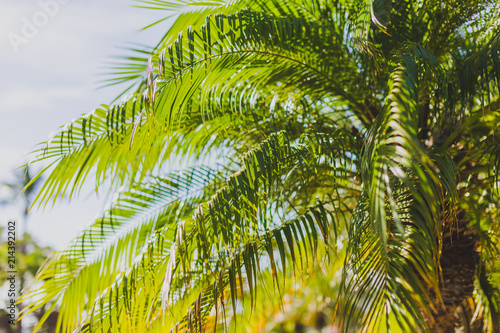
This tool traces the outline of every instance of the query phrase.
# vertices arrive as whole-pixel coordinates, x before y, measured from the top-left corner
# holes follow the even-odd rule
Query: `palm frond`
[[[320,66],[309,56],[315,52],[314,45],[304,44],[300,37],[316,29],[314,25],[302,20],[296,20],[292,26],[288,19],[274,19],[259,13],[243,11],[233,16],[209,18],[199,32],[189,30],[187,41],[181,35],[158,59],[158,64],[150,67],[148,85],[142,97],[136,96],[121,104],[98,110],[77,120],[64,128],[38,151],[41,155],[40,159],[52,158],[59,159],[36,201],[46,202],[63,194],[70,185],[70,196],[77,191],[93,167],[97,167],[96,180],[98,184],[111,175],[122,183],[128,174],[134,176],[139,170],[143,175],[161,164],[168,150],[148,149],[161,142],[163,146],[168,145],[171,134],[181,125],[191,102],[201,101],[201,111],[206,110],[202,101],[219,99],[239,101],[231,98],[235,91],[226,87],[236,87],[240,91],[252,92],[251,88],[268,86],[278,88],[284,95],[300,88],[303,94],[314,95],[329,92],[350,105],[354,105],[355,114],[364,115],[366,108],[357,101],[361,98],[347,95],[335,78],[337,68],[352,68],[353,75],[357,75],[353,64],[327,61]],[[324,45],[332,44],[331,53],[338,49],[332,45],[342,45],[342,36],[338,32],[323,30],[315,37],[323,40]],[[223,90],[219,82],[225,82]],[[300,49],[304,53],[296,53]]]
[[[311,157],[321,160],[321,156],[331,156],[338,159],[337,176],[348,171],[348,162],[343,156],[349,147],[349,140],[343,143],[340,131],[336,142],[327,141],[318,134],[304,139],[304,143],[294,148],[283,133],[272,135],[252,151],[244,156],[241,163],[244,167],[228,179],[225,186],[217,191],[207,203],[197,209],[193,220],[184,220],[183,227],[177,225],[175,239],[171,224],[162,224],[142,247],[139,256],[143,258],[124,273],[116,275],[106,289],[100,288],[100,296],[95,299],[90,322],[85,321],[80,324],[107,328],[117,325],[125,325],[121,319],[110,315],[114,310],[118,313],[132,313],[138,317],[126,325],[133,325],[157,320],[162,316],[157,304],[179,304],[173,314],[185,309],[195,291],[213,287],[212,278],[220,272],[220,293],[229,286],[234,304],[238,290],[235,284],[235,260],[248,266],[259,262],[257,256],[247,263],[244,254],[235,255],[245,249],[255,256],[265,251],[271,263],[270,269],[277,284],[277,262],[274,258],[273,249],[277,246],[283,272],[287,261],[284,244],[288,243],[293,264],[307,265],[311,255],[315,256],[319,235],[328,243],[333,234],[339,234],[339,227],[329,226],[334,216],[321,203],[313,209],[315,204],[310,197],[303,203],[304,207],[293,207],[294,211],[303,212],[292,224],[280,221],[298,213],[286,214],[286,205],[270,206],[263,200],[263,190],[269,200],[277,196],[289,196],[275,192],[286,175],[292,176],[299,157],[307,158],[308,147],[314,146]],[[123,284],[132,276],[148,281],[135,291],[141,301],[127,298],[128,289]],[[159,283],[148,280],[164,274],[166,287],[160,288]],[[253,274],[252,288],[257,285],[257,267],[252,267]],[[126,304],[134,304],[138,309],[121,312]],[[338,187],[347,191],[344,181],[340,181]],[[307,179],[298,179],[298,187],[302,183],[307,183]],[[294,242],[303,245],[294,250]],[[143,303],[144,295],[151,303]],[[338,210],[345,210],[345,206],[338,206]],[[71,322],[71,317],[60,319]],[[171,296],[168,290],[177,290]],[[140,329],[134,326],[126,326],[130,329]],[[338,205],[332,201],[329,205]],[[159,294],[163,288],[163,297]],[[146,305],[152,310],[145,310]],[[350,138],[344,134],[345,140]],[[73,313],[73,318],[79,318]],[[167,252],[166,248],[173,249]]]
[[[32,291],[24,295],[24,299],[35,299],[23,312],[27,314],[43,306],[48,299],[36,299],[38,295],[49,293],[51,299],[61,299],[64,305],[59,310],[59,323],[63,324],[63,331],[73,330],[86,315],[86,304],[93,303],[94,299],[112,285],[119,277],[123,279],[123,272],[130,270],[147,251],[148,247],[159,231],[171,232],[183,217],[192,213],[196,204],[206,196],[207,190],[219,177],[213,169],[199,167],[179,173],[173,173],[165,177],[153,177],[149,183],[133,187],[119,194],[109,209],[80,235],[73,242],[69,249],[55,254],[41,269]]]
[[[426,153],[417,137],[419,120],[418,97],[418,87],[419,79],[416,59],[410,54],[404,54],[393,74],[386,108],[373,128],[369,143],[362,159],[362,174],[365,184],[366,199],[360,202],[357,215],[351,227],[349,253],[345,276],[346,284],[339,313],[347,313],[343,327],[348,330],[357,326],[377,330],[398,327],[404,330],[417,326],[424,330],[426,326],[424,315],[430,315],[433,306],[427,290],[432,287],[439,299],[439,260],[441,225],[440,211],[445,201],[444,190],[453,201],[456,172],[452,162],[446,158],[432,157]],[[419,57],[422,62],[431,59]]]

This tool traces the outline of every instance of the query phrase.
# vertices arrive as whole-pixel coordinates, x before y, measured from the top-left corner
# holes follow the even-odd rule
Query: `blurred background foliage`
[[[39,269],[45,261],[54,251],[49,247],[42,247],[35,241],[30,233],[26,231],[29,217],[29,210],[34,192],[39,182],[34,183],[24,191],[23,190],[32,179],[30,175],[30,169],[27,167],[15,171],[12,176],[13,180],[9,182],[4,182],[0,184],[0,205],[5,206],[9,205],[19,207],[19,202],[22,201],[20,219],[14,219],[15,225],[14,231],[15,239],[15,251],[13,251],[9,239],[13,234],[9,235],[7,226],[0,226],[0,281],[2,281],[0,288],[7,290],[2,296],[3,307],[0,309],[1,323],[0,332],[10,333],[11,332],[20,332],[32,331],[36,325],[46,312],[44,307],[35,312],[31,316],[15,325],[10,325],[10,312],[6,311],[6,307],[10,299],[7,292],[10,282],[5,279],[11,275],[10,271],[15,271],[16,285],[15,294],[17,298],[23,289],[33,282],[35,276]],[[40,332],[54,332],[56,329],[57,310],[46,322]],[[10,267],[12,255],[15,255],[14,270]],[[16,310],[16,317],[24,305],[18,304]]]

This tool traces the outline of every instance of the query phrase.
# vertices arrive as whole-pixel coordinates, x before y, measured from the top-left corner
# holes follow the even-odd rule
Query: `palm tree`
[[[64,127],[37,150],[33,162],[51,160],[46,180],[35,201],[40,207],[78,193],[84,183],[93,179],[97,190],[106,182],[115,194],[109,208],[64,251],[56,253],[38,273],[36,287],[23,296],[28,314],[51,301],[59,305],[59,332],[237,331],[302,329],[304,325],[333,326],[345,332],[416,331],[452,331],[459,326],[487,331],[499,331],[500,300],[498,266],[499,179],[500,151],[496,130],[500,121],[500,7],[496,1],[456,0],[383,1],[301,0],[170,1],[145,0],[138,6],[174,12],[176,20],[155,48],[137,50],[117,65],[109,83],[128,83],[125,100],[92,111]],[[292,316],[294,309],[312,297],[319,309]],[[297,321],[290,329],[279,317]]]

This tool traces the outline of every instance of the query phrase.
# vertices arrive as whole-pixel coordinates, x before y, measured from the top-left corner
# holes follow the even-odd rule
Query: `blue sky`
[[[35,144],[45,140],[54,130],[103,103],[110,103],[120,90],[117,86],[98,90],[103,64],[113,56],[123,54],[119,47],[132,42],[150,45],[154,45],[168,26],[168,22],[146,31],[140,31],[142,27],[162,17],[165,13],[135,8],[132,0],[2,0],[0,7],[0,170],[0,181],[12,180],[12,170],[27,161],[27,154],[33,150]],[[87,191],[70,202],[63,202],[42,211],[35,211],[30,214],[28,229],[42,245],[50,245],[57,249],[62,248],[99,214],[105,205],[106,198],[104,194],[97,196]],[[0,207],[0,223],[5,226],[8,219],[18,219],[22,218],[20,198],[16,207]]]

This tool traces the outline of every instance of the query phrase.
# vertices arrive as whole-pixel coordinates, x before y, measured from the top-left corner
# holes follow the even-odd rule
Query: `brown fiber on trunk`
[[[463,332],[465,333],[481,332],[482,325],[481,320],[472,321],[473,306],[472,297],[474,289],[474,278],[478,256],[477,252],[478,242],[477,238],[470,229],[466,228],[467,223],[462,219],[458,227],[458,232],[455,227],[451,237],[445,237],[443,241],[443,247],[440,260],[442,269],[441,293],[443,302],[436,301],[436,312],[434,315],[434,323],[430,323],[430,332],[446,333]]]

